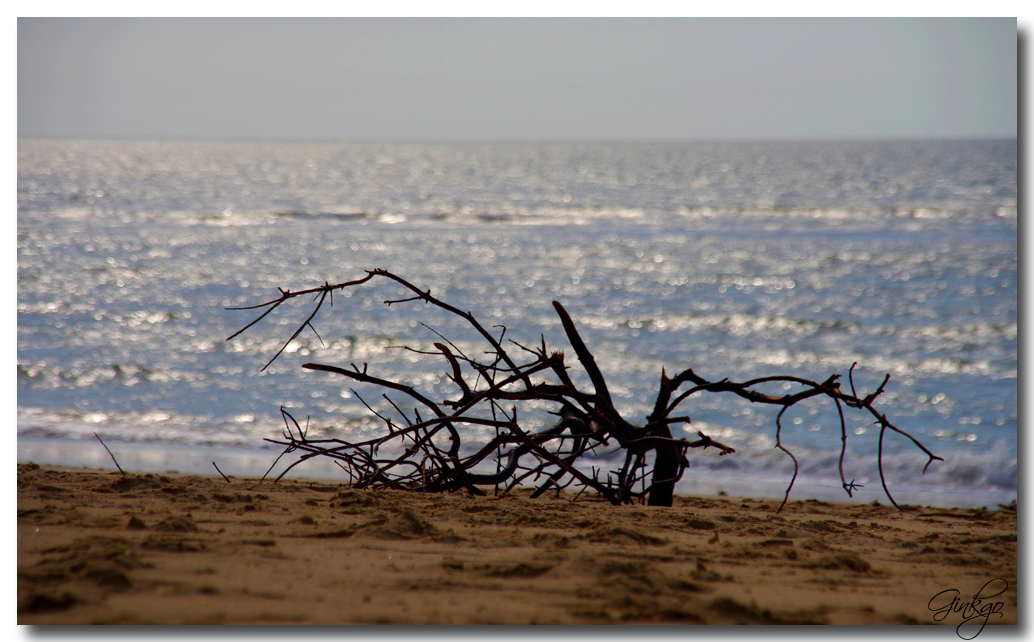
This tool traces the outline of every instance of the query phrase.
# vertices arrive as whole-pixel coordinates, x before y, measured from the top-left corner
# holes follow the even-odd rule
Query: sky
[[[1017,133],[1017,23],[1015,18],[761,19],[586,19],[416,19],[18,18],[18,136],[23,137],[109,137],[326,141],[737,140],[1015,137]]]

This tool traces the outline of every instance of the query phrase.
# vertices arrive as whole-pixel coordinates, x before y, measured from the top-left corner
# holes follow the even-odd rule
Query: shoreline
[[[548,495],[532,501],[524,491],[485,497],[360,490],[324,480],[286,479],[276,484],[251,478],[171,473],[129,473],[18,464],[18,624],[434,624],[606,624],[610,623],[793,624],[960,624],[958,613],[935,622],[930,599],[948,589],[971,595],[992,580],[1007,584],[992,624],[1016,624],[1017,519],[1015,510],[911,508],[902,513],[881,503],[857,504],[792,499],[778,515],[778,500],[677,495],[674,507],[620,506]]]
[[[126,472],[218,475],[216,468],[229,475],[258,478],[265,474],[281,452],[279,448],[232,446],[191,446],[151,442],[122,442],[105,440],[120,464]],[[726,496],[783,499],[790,476],[744,476],[739,472],[723,474],[719,471],[690,468],[676,487],[676,494],[715,497]],[[80,440],[19,437],[17,441],[17,462],[116,471],[116,466],[102,445],[93,437]],[[950,508],[994,508],[1015,501],[1018,491],[1001,489],[972,491],[965,488],[944,488],[927,485],[906,485],[891,480],[890,488],[897,503]],[[792,489],[790,500],[817,500],[849,504],[890,503],[880,485],[879,479],[871,480],[849,498],[836,480],[811,478],[801,473]],[[332,462],[323,458],[315,458],[289,472],[287,478],[321,480],[336,483],[346,481],[348,477]],[[284,468],[290,457],[285,457],[272,473],[274,477]]]

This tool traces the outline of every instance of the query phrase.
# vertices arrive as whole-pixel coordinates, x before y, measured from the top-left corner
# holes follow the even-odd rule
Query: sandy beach
[[[301,480],[269,481],[173,474],[137,474],[18,464],[18,624],[935,624],[957,626],[974,613],[961,608],[978,594],[985,614],[969,623],[1016,624],[1017,520],[1015,508],[950,509],[909,506],[904,513],[887,505],[792,501],[777,515],[778,501],[725,497],[677,497],[674,507],[616,506],[566,495],[530,499],[525,491],[484,497],[359,490],[335,483]]]

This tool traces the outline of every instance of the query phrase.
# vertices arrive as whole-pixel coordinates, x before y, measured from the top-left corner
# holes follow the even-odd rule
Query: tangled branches
[[[483,496],[482,486],[503,486],[509,489],[524,483],[538,484],[532,496],[574,485],[615,504],[647,500],[650,505],[671,506],[674,487],[689,465],[688,450],[715,447],[722,456],[736,451],[699,431],[697,440],[673,438],[670,425],[689,422],[689,417],[675,415],[681,404],[697,393],[731,393],[751,402],[776,406],[776,447],[792,458],[795,470],[780,508],[786,503],[798,473],[798,460],[781,441],[782,417],[789,408],[811,397],[827,397],[839,412],[842,443],[839,468],[842,486],[850,497],[859,486],[842,472],[847,440],[844,406],[868,412],[880,427],[878,460],[881,482],[889,500],[897,506],[887,487],[882,460],[884,436],[889,429],[908,438],[932,460],[940,460],[916,439],[892,423],[872,405],[883,392],[890,375],[877,390],[861,398],[854,389],[853,364],[849,373],[851,394],[842,391],[836,374],[821,383],[791,376],[769,376],[742,382],[708,380],[687,369],[670,378],[663,370],[655,406],[643,425],[631,424],[616,409],[602,373],[565,308],[557,301],[552,302],[576,357],[591,382],[592,390],[579,389],[570,377],[563,352],[547,350],[544,335],[539,346],[527,346],[492,334],[469,312],[461,311],[391,272],[375,268],[359,279],[292,292],[281,289],[277,299],[233,310],[262,310],[261,314],[227,340],[240,335],[287,302],[298,297],[312,297],[315,307],[263,369],[269,366],[306,327],[314,330],[311,323],[334,292],[360,286],[378,277],[395,282],[413,295],[384,302],[389,306],[418,300],[462,318],[489,346],[484,359],[466,354],[441,334],[432,351],[411,351],[442,358],[446,376],[456,388],[454,399],[433,400],[410,385],[374,375],[366,364],[346,367],[307,362],[302,368],[336,375],[404,395],[417,405],[411,415],[385,394],[395,413],[388,417],[358,398],[384,424],[385,434],[356,443],[340,439],[313,439],[285,409],[282,439],[266,439],[302,456],[286,470],[313,457],[329,457],[349,474],[353,486],[393,488],[427,492],[463,490]],[[621,468],[607,473],[594,467],[587,473],[579,460],[615,443],[624,456]],[[557,419],[552,426],[532,433],[524,428],[518,410],[520,404],[546,405]],[[497,436],[482,444],[464,444],[462,427],[484,426],[494,429]],[[800,390],[780,396],[763,393],[757,388],[772,383],[790,384]],[[495,472],[484,471],[495,460]]]

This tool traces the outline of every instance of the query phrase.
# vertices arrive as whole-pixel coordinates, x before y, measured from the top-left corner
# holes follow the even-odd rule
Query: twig
[[[212,463],[215,468],[228,484],[232,483],[231,482],[229,478],[222,472],[216,464],[214,460]]]
[[[112,459],[120,473],[124,476],[126,476],[126,474],[120,466],[117,461],[115,457],[105,444],[98,434],[95,431],[93,434],[105,449],[109,455]]]

